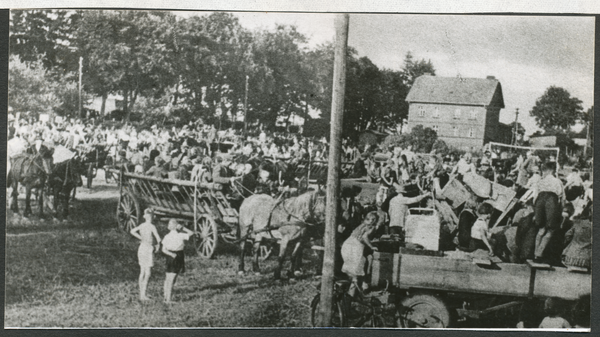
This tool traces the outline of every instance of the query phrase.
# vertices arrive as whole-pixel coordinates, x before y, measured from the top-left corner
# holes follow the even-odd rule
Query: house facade
[[[485,144],[491,141],[503,143],[511,143],[511,130],[509,126],[499,122],[500,110],[505,107],[500,82],[491,76],[485,79],[467,78],[453,78],[424,75],[416,79],[406,99],[409,104],[408,125],[408,130],[419,124],[432,129],[437,132],[438,138],[445,141],[449,145],[465,150],[478,150]]]

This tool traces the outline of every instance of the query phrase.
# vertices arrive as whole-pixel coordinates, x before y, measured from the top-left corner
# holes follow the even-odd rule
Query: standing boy
[[[177,220],[171,219],[168,224],[168,229],[171,231],[163,238],[162,245],[162,252],[167,255],[166,266],[166,277],[164,285],[164,299],[165,303],[171,303],[171,293],[178,274],[185,272],[184,252],[183,252],[185,243],[194,233],[190,230],[179,224]],[[179,232],[181,230],[184,232]]]
[[[138,259],[140,267],[139,283],[140,293],[140,300],[144,301],[151,299],[145,294],[151,273],[151,268],[153,265],[153,253],[158,251],[160,239],[156,228],[152,223],[154,215],[152,209],[149,208],[145,210],[144,215],[145,222],[133,229],[132,229],[130,233],[141,241],[138,251]],[[154,245],[153,236],[156,240],[156,245]]]

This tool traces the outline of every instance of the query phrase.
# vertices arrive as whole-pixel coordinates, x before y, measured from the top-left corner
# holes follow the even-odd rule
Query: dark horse
[[[25,186],[26,190],[25,209],[23,216],[29,216],[31,212],[30,202],[32,189],[35,188],[39,191],[39,215],[43,216],[43,191],[47,178],[52,172],[52,151],[47,150],[34,155],[24,154],[11,159],[11,169],[7,178],[7,185],[12,187],[12,194],[11,210],[16,213],[19,213],[18,202],[18,184],[20,183]]]
[[[55,214],[59,214],[59,209],[62,202],[62,217],[68,217],[69,201],[71,193],[76,187],[84,185],[81,176],[85,173],[86,168],[79,157],[76,156],[61,163],[56,164],[51,175],[49,176],[47,184],[48,188],[48,193],[53,196],[53,203]]]
[[[255,194],[244,200],[240,208],[239,217],[239,226],[241,238],[241,250],[238,273],[243,274],[245,270],[244,265],[245,246],[248,239],[253,239],[254,243],[253,248],[254,259],[253,264],[253,271],[259,274],[258,249],[263,239],[271,236],[271,231],[278,231],[281,236],[278,263],[274,273],[275,280],[280,278],[285,255],[289,244],[294,244],[294,249],[291,255],[292,271],[298,270],[302,254],[302,244],[311,232],[315,231],[315,227],[321,226],[324,222],[325,214],[325,199],[319,191],[310,191],[299,196],[279,201],[266,194]]]

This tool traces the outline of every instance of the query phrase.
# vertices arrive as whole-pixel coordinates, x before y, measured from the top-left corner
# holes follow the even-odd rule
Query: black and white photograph
[[[596,17],[590,15],[338,13],[45,8],[9,10],[4,328],[310,328],[465,329],[589,332],[591,318],[594,125],[594,80]]]

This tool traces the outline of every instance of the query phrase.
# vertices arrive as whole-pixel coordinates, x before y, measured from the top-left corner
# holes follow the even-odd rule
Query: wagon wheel
[[[119,228],[124,231],[128,233],[140,223],[140,208],[139,204],[137,200],[130,191],[126,191],[121,197],[117,209],[117,219]]]
[[[398,326],[405,328],[446,328],[450,325],[451,317],[449,309],[443,301],[438,297],[434,295],[421,293],[419,294],[412,295],[402,300],[398,318]]]
[[[201,215],[198,219],[193,228],[194,233],[194,243],[196,250],[200,256],[207,259],[212,258],[217,247],[219,239],[219,235],[218,231],[217,224],[212,217],[205,215]]]

